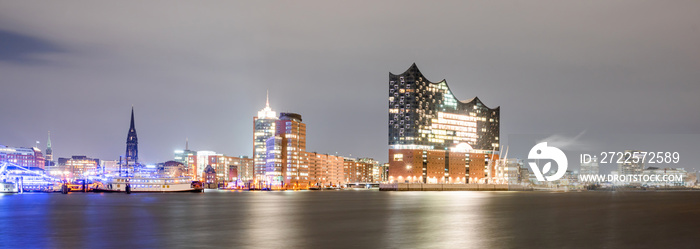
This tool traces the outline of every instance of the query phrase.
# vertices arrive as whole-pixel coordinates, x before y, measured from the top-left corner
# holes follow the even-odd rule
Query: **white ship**
[[[129,186],[129,190],[134,193],[155,192],[202,192],[203,188],[201,182],[193,181],[188,178],[156,178],[134,177],[114,177],[95,182],[94,192],[127,192],[127,186]]]
[[[18,193],[18,189],[16,184],[9,182],[0,182],[0,193]]]

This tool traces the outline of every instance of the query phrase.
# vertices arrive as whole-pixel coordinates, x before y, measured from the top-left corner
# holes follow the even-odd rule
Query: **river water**
[[[93,193],[0,195],[0,248],[290,248],[600,248],[700,248],[700,192],[591,192],[569,193],[529,192],[384,192],[368,190],[260,192],[237,192],[212,190],[202,193],[140,194]]]

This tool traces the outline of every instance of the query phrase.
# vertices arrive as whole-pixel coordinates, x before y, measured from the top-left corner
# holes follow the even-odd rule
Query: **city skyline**
[[[387,161],[386,140],[386,74],[401,71],[415,61],[428,79],[447,78],[458,100],[478,96],[503,107],[501,136],[505,143],[509,134],[530,133],[577,134],[581,132],[699,133],[700,117],[692,114],[700,104],[697,68],[700,63],[698,23],[696,16],[698,3],[677,4],[649,3],[628,6],[625,2],[550,3],[561,12],[546,12],[535,6],[521,6],[516,13],[505,9],[518,3],[412,3],[400,13],[390,11],[395,3],[382,3],[364,12],[353,5],[320,3],[253,3],[243,6],[202,7],[197,5],[180,7],[150,3],[137,10],[115,6],[90,5],[87,12],[69,4],[41,3],[43,9],[70,9],[71,16],[58,11],[41,12],[40,6],[19,2],[0,3],[0,72],[4,89],[0,94],[0,113],[3,117],[0,145],[32,147],[38,139],[45,150],[46,132],[51,131],[54,157],[68,157],[78,154],[113,161],[123,152],[129,105],[135,105],[140,141],[139,161],[157,163],[172,159],[172,150],[183,149],[187,137],[191,148],[228,154],[252,156],[251,118],[263,105],[265,90],[270,89],[270,105],[275,111],[301,113],[309,127],[309,147],[323,153],[371,157],[381,161]],[[443,18],[405,18],[420,13],[441,13]],[[150,19],[157,10],[173,14]],[[346,10],[332,15],[323,14],[332,9]],[[569,37],[569,27],[576,27],[577,33]],[[310,10],[305,15],[293,14],[301,9]],[[660,19],[648,19],[650,11]],[[562,115],[565,121],[551,122]]]

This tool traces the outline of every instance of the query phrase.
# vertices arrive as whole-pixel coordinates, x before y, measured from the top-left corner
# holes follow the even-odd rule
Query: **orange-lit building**
[[[85,156],[73,156],[70,158],[59,158],[58,163],[59,167],[64,169],[64,171],[68,171],[73,177],[80,177],[91,174],[94,175],[98,174],[97,170],[100,165],[100,160],[98,159],[89,158]]]
[[[309,178],[310,186],[337,186],[346,183],[344,177],[345,173],[344,168],[344,158],[341,156],[337,156],[312,152],[307,152],[306,154],[308,162],[309,172]]]
[[[307,188],[309,183],[309,167],[305,156],[306,146],[306,124],[302,123],[302,119],[301,115],[294,113],[280,113],[280,118],[276,121],[275,130],[275,134],[267,140],[267,152],[265,172],[265,180],[284,188],[296,189],[301,188]]]
[[[346,183],[361,183],[372,182],[372,178],[373,164],[368,162],[357,160],[353,158],[344,158],[344,178]]]
[[[229,182],[233,180],[248,180],[252,179],[252,175],[253,159],[246,157],[238,157],[228,156],[221,154],[216,154],[212,155],[207,155],[207,165],[210,165],[214,169],[216,173],[216,177],[218,182]],[[235,171],[230,170],[235,167]],[[232,171],[235,175],[231,175]],[[246,175],[240,175],[242,174],[248,174]]]
[[[500,159],[498,154],[472,153],[469,153],[469,183],[489,183],[491,178],[495,175],[495,168],[494,166],[496,161]]]

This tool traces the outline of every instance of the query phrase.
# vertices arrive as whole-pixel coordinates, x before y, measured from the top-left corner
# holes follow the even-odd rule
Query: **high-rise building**
[[[301,115],[294,113],[281,113],[279,118],[276,122],[274,135],[269,138],[266,143],[267,149],[267,156],[265,173],[267,181],[278,182],[282,186],[289,188],[303,188],[307,186],[309,182],[309,171],[304,154],[306,150],[306,124],[303,123]]]
[[[445,81],[431,82],[425,78],[414,63],[407,71],[397,75],[390,73],[389,82],[388,136],[390,151],[389,181],[404,182],[464,183],[468,181],[470,168],[470,154],[488,155],[485,159],[499,150],[499,131],[500,107],[490,108],[483,104],[479,98],[475,97],[466,101],[459,101],[454,95]],[[475,180],[480,181],[489,177],[487,169],[483,177]],[[485,170],[488,166],[473,169],[478,172]]]
[[[256,179],[262,180],[265,176],[266,162],[267,156],[266,152],[267,148],[267,140],[275,134],[276,128],[276,121],[278,120],[276,112],[271,109],[269,105],[269,93],[268,95],[265,108],[259,111],[257,116],[253,118],[254,124],[254,149],[253,153],[254,167],[254,175]]]
[[[389,145],[396,149],[432,149],[447,150],[460,144],[465,143],[478,150],[498,150],[500,107],[490,108],[483,104],[478,96],[466,101],[459,101],[449,88],[445,80],[434,83],[427,80],[422,74],[414,63],[407,71],[398,75],[390,74],[389,85]]]
[[[125,163],[128,168],[132,168],[138,164],[138,141],[137,134],[135,129],[134,112],[133,106],[132,106],[130,126],[127,137],[126,146]]]

